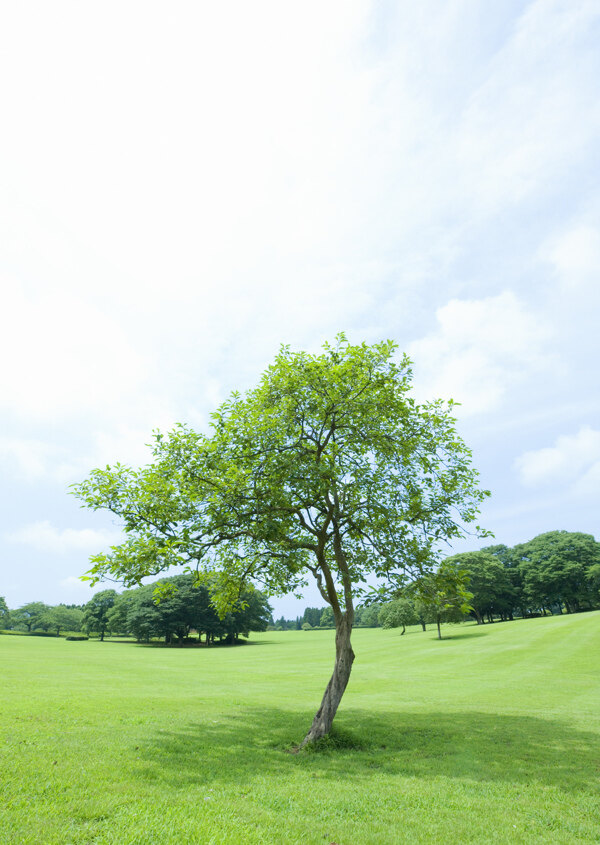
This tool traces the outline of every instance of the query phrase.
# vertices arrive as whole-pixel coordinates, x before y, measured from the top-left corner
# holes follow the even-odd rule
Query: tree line
[[[480,624],[544,615],[581,612],[600,608],[600,545],[592,535],[577,532],[553,531],[539,535],[527,542],[511,547],[500,544],[446,558],[437,571],[405,585],[393,601],[385,603],[379,611],[379,623],[385,628],[406,626],[421,624],[424,630],[427,622],[437,623],[439,637],[441,622],[457,622],[469,615]]]
[[[210,584],[196,583],[192,575],[187,574],[160,580],[163,596],[157,603],[155,594],[157,584],[150,584],[120,593],[110,589],[98,592],[84,605],[60,605],[52,607],[40,602],[31,602],[15,610],[9,610],[4,599],[0,596],[0,629],[25,631],[37,634],[60,635],[61,631],[80,632],[97,635],[102,641],[106,635],[134,636],[138,642],[147,642],[155,638],[162,638],[166,643],[203,642],[210,646],[217,641],[234,643],[242,636],[248,637],[251,631],[264,631],[272,620],[271,610],[264,595],[249,585],[245,587],[233,609],[220,618],[211,600]]]
[[[537,536],[528,542],[511,547],[500,544],[446,558],[436,572],[405,586],[392,602],[376,602],[356,608],[355,627],[401,627],[434,624],[445,622],[457,622],[469,615],[480,624],[555,613],[570,613],[600,608],[600,543],[591,535],[576,532],[552,531]],[[106,633],[133,636],[140,642],[159,637],[168,642],[184,642],[193,631],[208,644],[225,640],[232,642],[254,630],[304,630],[335,627],[332,607],[308,607],[294,619],[280,618],[273,622],[270,608],[263,594],[248,586],[242,596],[244,606],[220,618],[211,602],[209,587],[195,584],[191,574],[161,580],[177,589],[157,604],[154,600],[155,583],[118,594],[113,589],[96,593],[87,604],[49,606],[41,602],[32,602],[10,611],[0,595],[0,629],[24,630],[31,633],[60,635],[63,631],[92,633],[104,638]]]
[[[600,608],[600,543],[591,535],[577,532],[553,531],[538,535],[530,541],[511,547],[504,545],[487,546],[479,551],[460,554],[447,559],[466,574],[471,598],[472,615],[479,624],[501,620],[510,620],[517,616],[525,617],[553,613],[572,613]]]
[[[303,613],[294,619],[287,619],[282,616],[276,620],[270,627],[276,630],[308,630],[316,628],[335,628],[335,622],[332,609],[329,605],[319,607],[306,607]],[[373,604],[373,605],[356,608],[354,627],[380,627],[378,615],[381,604]]]

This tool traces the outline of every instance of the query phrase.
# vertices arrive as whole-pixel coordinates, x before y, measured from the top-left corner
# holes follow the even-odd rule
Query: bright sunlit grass
[[[310,843],[350,845],[393,843],[579,843],[600,841],[600,612],[491,625],[445,627],[446,639],[438,642],[433,631],[356,630],[353,641],[357,656],[351,681],[338,714],[335,735],[320,748],[297,755],[285,753],[305,735],[333,666],[333,631],[287,632],[254,635],[248,645],[230,648],[192,649],[149,647],[126,643],[0,636],[1,768],[0,843],[89,843],[195,843]]]

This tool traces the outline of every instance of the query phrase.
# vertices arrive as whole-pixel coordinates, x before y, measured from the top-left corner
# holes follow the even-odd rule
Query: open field
[[[351,681],[336,721],[339,745],[295,756],[284,752],[306,732],[333,666],[333,631],[267,633],[253,636],[248,646],[207,649],[155,648],[126,643],[0,636],[0,843],[206,844],[277,843],[361,845],[365,843],[600,843],[600,612],[491,625],[445,626],[446,639],[438,643],[434,632],[358,629],[352,638],[357,656]]]

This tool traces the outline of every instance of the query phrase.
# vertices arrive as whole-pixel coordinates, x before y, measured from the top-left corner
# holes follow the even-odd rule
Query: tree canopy
[[[131,586],[176,564],[187,564],[192,571],[210,572],[213,601],[222,614],[236,604],[243,585],[251,579],[273,595],[300,592],[312,576],[325,602],[331,606],[336,626],[336,658],[333,675],[304,743],[327,734],[346,686],[354,657],[350,640],[356,598],[361,596],[368,578],[388,587],[402,585],[407,573],[419,575],[434,568],[446,541],[465,535],[465,526],[474,525],[485,492],[478,489],[478,476],[471,463],[471,453],[456,432],[451,403],[437,400],[418,405],[410,394],[412,374],[407,356],[397,357],[394,342],[352,345],[340,334],[333,345],[325,344],[321,354],[296,353],[284,346],[257,386],[244,396],[234,393],[213,415],[209,435],[179,424],[170,434],[155,433],[151,463],[139,470],[120,465],[94,470],[74,491],[92,509],[106,508],[121,518],[128,541],[92,558],[91,579],[109,576]]]

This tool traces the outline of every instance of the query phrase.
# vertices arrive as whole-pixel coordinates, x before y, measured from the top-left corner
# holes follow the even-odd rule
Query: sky
[[[343,330],[353,343],[393,338],[414,362],[416,398],[450,397],[459,402],[458,425],[491,496],[482,509],[481,523],[509,546],[557,528],[600,536],[600,393],[598,325],[600,294],[600,0],[540,0],[491,4],[485,0],[324,0],[209,3],[122,0],[100,4],[26,1],[3,8],[0,35],[0,273],[2,312],[0,387],[0,592],[12,609],[28,601],[79,603],[90,600],[91,588],[79,580],[93,555],[121,539],[120,527],[108,514],[85,511],[67,490],[98,465],[147,462],[152,431],[183,422],[206,431],[210,413],[234,390],[251,389],[282,343],[312,352]],[[303,600],[275,599],[275,613],[294,617],[307,604],[323,604],[314,589]],[[481,547],[482,540],[458,543],[452,551]]]

